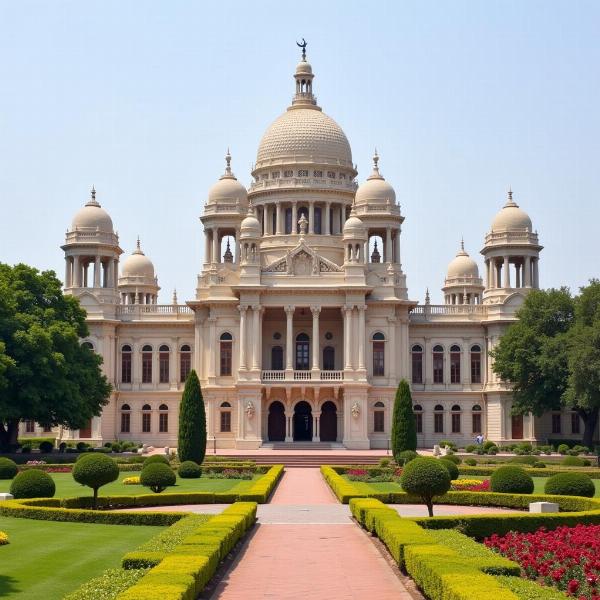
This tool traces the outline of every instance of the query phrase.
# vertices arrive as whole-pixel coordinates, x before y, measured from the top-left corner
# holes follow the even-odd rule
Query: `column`
[[[209,378],[216,378],[216,356],[218,351],[216,339],[216,324],[217,320],[216,316],[212,316],[212,308],[211,310],[211,315],[208,319],[210,329],[209,330],[210,349],[209,354],[210,358],[209,365]]]
[[[524,286],[527,287],[531,287],[531,257],[527,256],[525,257],[524,276]]]
[[[293,318],[295,307],[293,306],[285,306],[286,318],[286,370],[290,371],[293,370],[293,354],[292,350],[293,344]]]
[[[350,350],[351,350],[350,330],[351,328],[351,314],[352,308],[345,306],[341,308],[342,310],[344,318],[344,337],[343,341],[344,345],[344,369],[348,370],[352,369],[351,358]]]
[[[116,258],[111,262],[113,263],[112,278],[112,287],[117,288],[118,286],[118,258]]]
[[[309,218],[308,233],[310,234],[314,234],[314,201],[310,201],[309,204]]]
[[[515,265],[515,287],[520,289],[521,285],[521,266],[518,262]]]
[[[365,361],[365,319],[366,305],[357,306],[358,312],[358,370],[366,370]]]
[[[327,235],[331,235],[330,226],[331,203],[330,202],[326,202],[325,211],[325,226],[323,230],[326,236]]]
[[[276,205],[276,235],[281,235],[282,232],[281,227],[281,204],[279,201]]]
[[[205,229],[204,234],[205,235],[204,242],[205,240],[204,249],[204,262],[205,264],[209,264],[211,263],[210,254],[210,246],[209,231],[211,230]]]
[[[385,256],[384,258],[386,263],[392,263],[392,253],[391,232],[391,228],[387,226],[386,230],[385,251]]]
[[[505,255],[504,259],[503,268],[503,287],[505,288],[509,288],[511,287],[510,282],[509,257]]]
[[[398,264],[402,263],[401,262],[401,254],[400,239],[401,229],[397,227],[396,232],[395,243],[396,247],[396,251],[395,262]]]
[[[212,249],[211,264],[215,264],[220,262],[220,256],[219,239],[218,228],[212,228]]]
[[[286,411],[285,413],[286,433],[285,441],[288,442],[292,442],[293,440],[292,423],[293,413],[291,413]]]
[[[240,313],[240,321],[239,344],[239,370],[247,370],[246,359],[246,355],[245,348],[246,344],[245,340],[246,336],[246,316],[247,306],[238,305],[238,309]]]
[[[260,350],[260,306],[257,305],[252,306],[253,314],[252,339],[252,370],[260,370],[260,360],[259,356]]]
[[[319,324],[319,318],[321,307],[317,306],[312,306],[311,309],[313,319],[312,328],[312,341],[313,339],[312,348],[312,371],[319,371],[320,347]]]
[[[297,202],[293,202],[292,205],[292,216],[291,233],[296,234],[298,231],[298,223],[297,206]]]
[[[318,411],[313,413],[313,431],[312,442],[316,442],[320,441],[320,417],[321,413],[322,412]]]
[[[433,369],[431,349],[431,343],[429,338],[425,338],[424,351],[423,359],[424,379],[425,385],[431,385],[433,380]]]
[[[94,262],[94,282],[93,287],[95,288],[99,288],[100,286],[100,270],[101,266],[100,261],[100,257],[96,255]]]
[[[540,259],[537,258],[533,259],[533,284],[534,288],[538,289],[539,287],[539,273],[538,266],[539,260]]]
[[[65,270],[64,287],[66,288],[71,287],[71,261],[70,257],[66,256],[65,259]]]

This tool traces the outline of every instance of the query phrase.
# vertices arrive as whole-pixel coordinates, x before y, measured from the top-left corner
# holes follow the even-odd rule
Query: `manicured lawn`
[[[109,525],[82,523],[68,523],[0,517],[0,529],[9,535],[10,543],[0,547],[0,597],[23,600],[51,600],[61,598],[87,580],[98,575],[105,569],[119,566],[122,556],[160,532],[164,527]]]
[[[225,492],[234,491],[239,492],[247,490],[260,475],[251,480],[229,479],[210,479],[206,478],[192,479],[177,479],[177,485],[167,488],[166,492]],[[71,473],[51,473],[56,485],[56,492],[55,497],[74,497],[91,495],[91,489],[76,483]],[[122,495],[130,495],[151,494],[151,490],[140,485],[125,485],[121,482],[125,477],[139,476],[140,472],[121,472],[118,480],[99,489],[99,496]],[[10,487],[10,481],[0,480],[0,492],[8,492]]]

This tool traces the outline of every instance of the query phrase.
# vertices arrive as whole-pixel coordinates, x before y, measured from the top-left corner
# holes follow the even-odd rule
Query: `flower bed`
[[[522,576],[559,589],[581,600],[600,600],[600,525],[586,525],[580,524],[573,527],[559,527],[551,531],[542,528],[532,533],[525,533],[510,532],[503,536],[493,535],[485,539],[484,543],[504,556],[518,563],[522,570]]]
[[[490,492],[490,480],[464,479],[459,479],[451,481],[451,487],[452,491]]]
[[[359,467],[347,469],[345,474],[349,481],[358,481],[367,483],[386,482],[398,482],[402,472],[402,469],[398,467],[394,468],[384,468],[370,469]]]

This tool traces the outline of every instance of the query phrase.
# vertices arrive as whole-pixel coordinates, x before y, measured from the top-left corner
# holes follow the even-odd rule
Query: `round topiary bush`
[[[81,441],[76,444],[76,449],[81,452],[82,452],[86,451],[89,447],[89,444],[85,442]]]
[[[4,457],[0,457],[0,480],[8,480],[12,479],[16,476],[18,472],[18,468],[16,463],[12,460]]]
[[[111,458],[104,454],[98,454],[90,453],[80,457],[74,465],[72,471],[73,478],[79,483],[93,489],[93,505],[95,509],[97,505],[97,497],[99,488],[118,479],[119,475],[119,469],[117,463]]]
[[[443,464],[443,465],[447,470],[449,474],[451,480],[456,480],[459,476],[459,471],[457,465],[452,461],[448,460],[448,457],[444,457],[440,459],[439,458],[439,462]]]
[[[180,478],[189,479],[200,478],[202,474],[202,469],[198,464],[193,461],[183,461],[178,470],[178,474]],[[154,464],[159,464],[158,462]]]
[[[562,455],[566,455],[569,449],[569,446],[566,444],[560,444],[557,449],[558,453]]]
[[[433,516],[433,497],[445,494],[450,489],[451,483],[450,476],[447,469],[440,460],[428,457],[418,457],[407,464],[403,471],[400,482],[403,490],[409,494],[419,496],[428,509],[429,516]]]
[[[572,466],[581,467],[585,465],[584,460],[584,459],[577,456],[572,456],[568,455],[570,456],[564,456],[566,457],[561,460],[561,465],[566,466]]]
[[[457,465],[461,463],[462,462],[461,458],[454,454],[446,454],[448,455],[441,457],[445,460],[451,461],[452,462]]]
[[[588,475],[583,473],[559,473],[549,478],[546,482],[544,490],[545,494],[593,497],[595,494],[595,488],[594,483]]]
[[[513,466],[502,466],[495,470],[490,479],[490,487],[492,492],[507,493],[532,494],[534,487],[534,483],[532,477],[524,471],[521,467]]]
[[[41,442],[40,441],[39,448],[40,452],[43,453],[50,453],[52,452],[54,447],[52,443],[52,442],[46,440]]]
[[[170,464],[168,459],[165,455],[161,455],[157,454],[147,457],[144,461],[144,467],[147,465],[157,463],[161,463],[170,466]]]
[[[38,469],[30,469],[19,473],[13,480],[10,487],[10,492],[15,499],[34,498],[50,498],[54,496],[56,489],[54,481],[51,476],[47,473]]]
[[[142,486],[149,487],[154,493],[159,493],[170,486],[175,485],[176,481],[176,476],[173,470],[167,465],[160,462],[155,462],[143,467],[140,476],[140,482]]]
[[[473,458],[469,458],[465,459],[464,463],[469,466],[475,466],[477,465],[477,461]]]
[[[419,457],[419,455],[416,451],[410,450],[404,450],[398,454],[397,459],[398,464],[404,465],[413,460]]]

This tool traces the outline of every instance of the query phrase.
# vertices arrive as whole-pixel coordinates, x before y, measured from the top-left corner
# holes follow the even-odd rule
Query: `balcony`
[[[280,370],[263,370],[261,373],[261,381],[264,383],[279,383],[310,382],[316,383],[329,382],[341,382],[344,378],[344,372],[340,370],[339,371],[329,370],[325,371],[297,370],[290,371]]]

